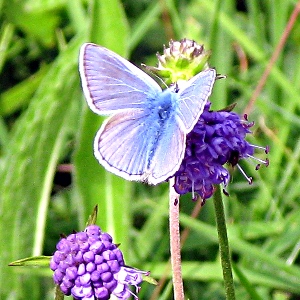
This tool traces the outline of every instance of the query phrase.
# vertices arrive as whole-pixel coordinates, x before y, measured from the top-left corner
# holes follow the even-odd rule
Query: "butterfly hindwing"
[[[136,110],[129,112],[125,112],[119,113],[109,118],[102,126],[96,136],[94,146],[95,156],[104,167],[110,171],[129,180],[134,180],[145,181],[151,184],[156,184],[165,180],[177,170],[182,159],[185,145],[185,136],[175,119],[169,120],[162,126],[155,120],[153,115],[142,110]]]
[[[161,179],[165,180],[170,177],[172,177],[179,168],[184,156],[185,148],[186,135],[178,123],[174,121],[172,123],[172,127],[167,130],[157,145],[156,149],[155,154],[152,159],[152,170],[151,175],[148,179],[149,183],[156,184],[163,181]]]

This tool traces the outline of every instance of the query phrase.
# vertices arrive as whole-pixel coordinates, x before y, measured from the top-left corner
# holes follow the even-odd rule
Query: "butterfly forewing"
[[[120,110],[128,109],[143,108],[147,99],[154,98],[161,92],[161,88],[151,77],[117,54],[103,47],[93,44],[87,43],[82,46],[80,52],[79,67],[83,90],[88,103],[92,110],[99,114],[110,114]]]
[[[213,69],[209,69],[201,72],[188,81],[185,87],[179,91],[179,105],[178,116],[184,125],[185,131],[187,133],[191,131],[198,120],[203,111],[205,105],[212,91],[213,86],[216,78],[216,71]]]

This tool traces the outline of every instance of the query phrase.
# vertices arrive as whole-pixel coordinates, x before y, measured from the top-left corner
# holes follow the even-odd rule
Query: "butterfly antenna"
[[[153,76],[159,80],[157,81],[160,81],[165,88],[168,88],[167,84],[161,79],[163,78],[161,78],[153,72],[152,71],[148,66],[142,63],[141,66],[142,67],[149,73]]]

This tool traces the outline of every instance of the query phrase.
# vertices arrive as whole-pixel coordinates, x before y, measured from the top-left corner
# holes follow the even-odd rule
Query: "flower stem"
[[[170,181],[169,204],[169,217],[170,237],[170,241],[171,261],[173,277],[174,299],[177,300],[184,300],[183,282],[182,278],[181,263],[181,251],[180,242],[179,219],[179,194],[177,194],[174,188],[174,178],[171,178]]]
[[[223,204],[221,190],[219,185],[214,195],[214,205],[216,217],[216,221],[219,241],[219,245],[223,275],[225,289],[226,299],[229,300],[235,300],[235,294],[233,278],[232,273],[231,260],[229,246],[228,242],[227,231],[224,212],[224,208]]]

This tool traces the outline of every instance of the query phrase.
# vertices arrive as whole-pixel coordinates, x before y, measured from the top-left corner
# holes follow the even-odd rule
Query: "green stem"
[[[225,289],[226,299],[229,300],[235,300],[235,294],[233,278],[232,273],[231,260],[229,246],[228,242],[227,231],[224,212],[224,208],[222,198],[221,190],[219,186],[218,186],[216,191],[214,195],[214,203],[216,218],[217,232],[218,230],[219,245],[223,275]]]

